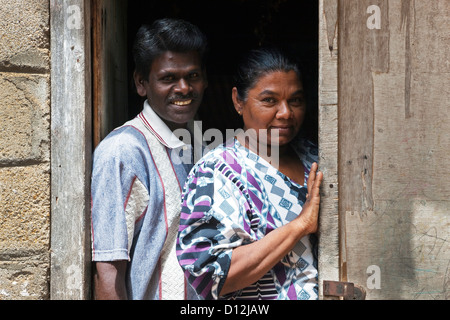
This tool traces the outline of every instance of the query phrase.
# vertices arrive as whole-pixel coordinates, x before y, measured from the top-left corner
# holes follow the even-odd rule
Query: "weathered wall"
[[[449,102],[450,98],[450,64],[448,56],[450,49],[450,2],[446,0],[421,1],[417,0],[340,0],[339,5],[339,201],[342,232],[341,266],[344,279],[368,287],[367,299],[449,299],[450,285],[449,214],[450,202],[450,164],[449,160],[450,138]]]
[[[47,299],[49,290],[50,196],[50,65],[49,34],[49,0],[0,0],[0,189],[0,300],[9,299]]]

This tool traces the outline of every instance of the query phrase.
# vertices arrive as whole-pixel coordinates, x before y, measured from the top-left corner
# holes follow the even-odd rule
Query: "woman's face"
[[[268,144],[283,146],[289,143],[298,133],[304,120],[306,109],[303,86],[295,71],[275,71],[262,76],[257,82],[255,86],[249,90],[246,102],[239,100],[237,96],[237,89],[233,88],[232,96],[236,111],[243,116],[244,128],[245,131],[251,129],[255,130],[258,135],[258,141],[261,141],[262,135],[266,135]],[[273,133],[278,133],[278,139],[276,134]]]

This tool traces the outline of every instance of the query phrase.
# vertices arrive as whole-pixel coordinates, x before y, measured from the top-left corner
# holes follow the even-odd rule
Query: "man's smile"
[[[174,104],[178,106],[185,106],[190,104],[194,101],[192,99],[190,100],[178,100],[172,101],[172,104]]]

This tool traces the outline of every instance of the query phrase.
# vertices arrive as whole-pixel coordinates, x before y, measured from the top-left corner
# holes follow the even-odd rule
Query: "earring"
[[[242,116],[242,112],[240,111],[238,111],[239,116]]]

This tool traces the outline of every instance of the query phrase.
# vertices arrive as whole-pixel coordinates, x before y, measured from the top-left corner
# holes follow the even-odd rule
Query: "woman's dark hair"
[[[248,93],[256,84],[261,77],[269,73],[277,71],[282,71],[287,72],[292,71],[296,72],[300,80],[302,80],[301,72],[296,62],[286,54],[279,49],[275,48],[261,48],[259,49],[251,50],[241,61],[238,66],[237,72],[235,78],[235,86],[237,89],[239,99],[243,101],[247,100]]]
[[[178,19],[170,19],[166,18],[164,19],[156,20],[153,24],[141,26],[137,33],[133,48],[133,54],[136,72],[145,78],[148,78],[151,66],[155,58],[167,51],[180,52],[184,52],[197,51],[204,65],[207,46],[207,41],[206,36],[202,33],[198,27],[184,20]]]

